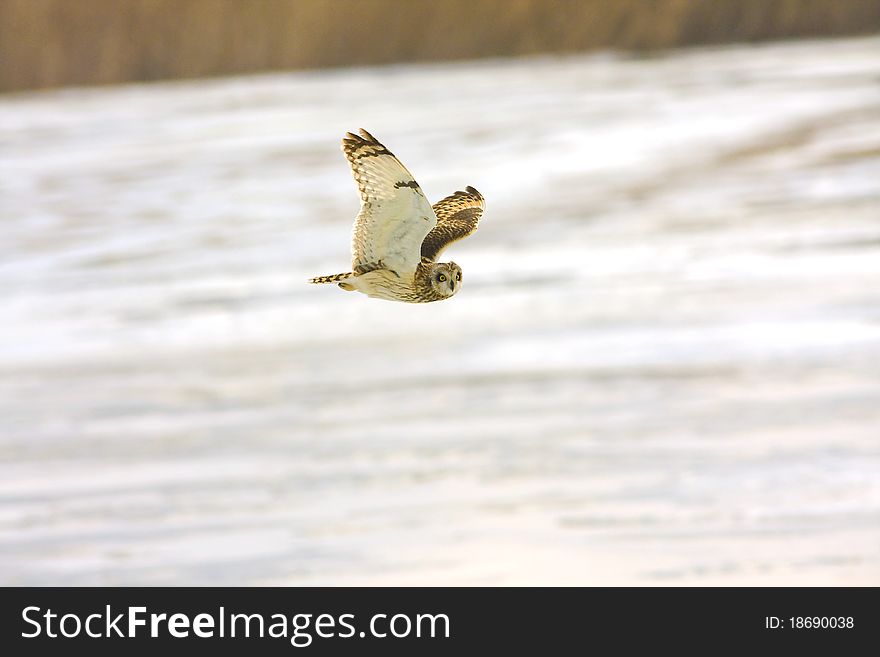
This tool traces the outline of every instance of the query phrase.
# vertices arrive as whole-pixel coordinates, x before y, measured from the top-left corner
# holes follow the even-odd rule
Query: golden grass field
[[[880,3],[875,0],[585,0],[578,2],[549,2],[545,0],[297,0],[250,0],[246,2],[219,0],[3,0],[0,4],[0,91],[223,75],[261,71],[507,56],[540,53],[567,53],[599,49],[646,51],[690,45],[873,33],[880,30]]]

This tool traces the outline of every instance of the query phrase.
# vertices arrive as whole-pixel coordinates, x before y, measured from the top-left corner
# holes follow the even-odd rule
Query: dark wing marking
[[[468,236],[476,231],[485,206],[485,199],[475,188],[468,186],[465,191],[460,191],[437,202],[433,207],[438,223],[428,234],[422,243],[421,254],[423,260],[436,261],[443,250],[452,243]]]

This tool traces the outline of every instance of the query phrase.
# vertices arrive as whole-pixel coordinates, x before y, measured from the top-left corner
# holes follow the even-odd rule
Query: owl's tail
[[[307,282],[314,284],[323,284],[336,283],[355,276],[354,272],[345,272],[347,273],[333,274],[335,275],[321,276],[312,278]]]

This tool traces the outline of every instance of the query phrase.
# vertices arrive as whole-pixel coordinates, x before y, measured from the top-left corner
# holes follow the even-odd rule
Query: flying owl
[[[437,262],[439,255],[450,244],[466,237],[476,230],[484,209],[484,198],[475,188],[467,187],[431,206],[413,176],[387,148],[362,128],[359,136],[348,132],[342,141],[342,149],[351,166],[361,196],[361,209],[355,221],[352,238],[352,271],[309,279],[311,284],[336,283],[344,290],[361,292],[374,298],[411,303],[424,303],[447,299],[460,291],[463,271],[457,264]]]

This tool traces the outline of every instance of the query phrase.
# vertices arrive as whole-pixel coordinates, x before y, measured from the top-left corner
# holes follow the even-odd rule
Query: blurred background
[[[1,0],[0,34],[0,579],[3,585],[247,584],[880,585],[880,4],[873,0],[427,1]],[[349,268],[349,235],[359,201],[338,141],[359,126],[370,130],[411,168],[431,201],[473,184],[488,200],[480,231],[445,254],[464,268],[464,289],[452,300],[423,306],[387,303],[304,281]]]

